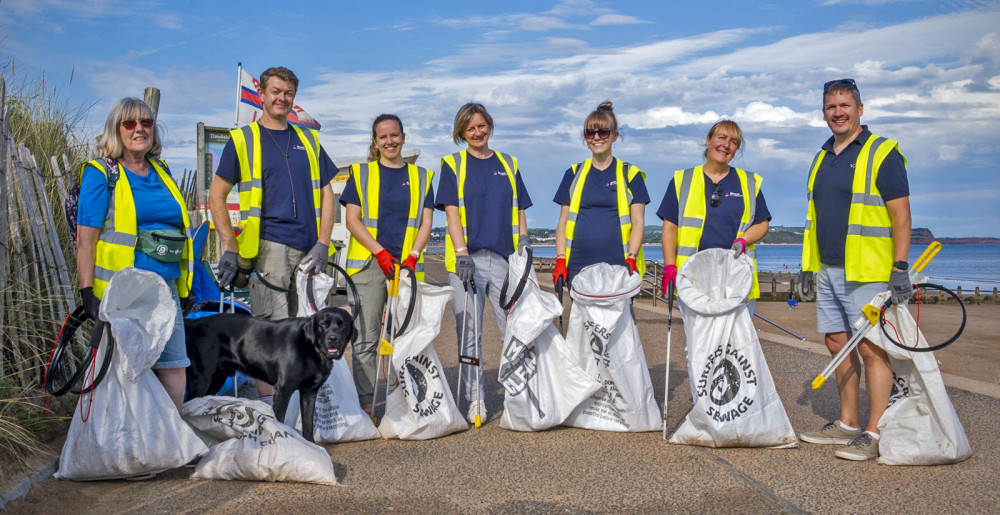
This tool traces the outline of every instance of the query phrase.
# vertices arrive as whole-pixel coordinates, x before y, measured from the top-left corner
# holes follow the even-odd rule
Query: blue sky
[[[175,170],[195,167],[195,123],[231,127],[234,119],[237,61],[255,74],[272,65],[289,66],[302,80],[296,102],[322,123],[321,140],[334,160],[366,154],[371,121],[381,112],[396,112],[405,122],[408,148],[421,148],[420,165],[437,170],[441,156],[457,150],[450,137],[455,110],[470,99],[485,103],[497,123],[491,147],[517,156],[535,206],[528,211],[530,227],[555,227],[558,211],[551,200],[565,168],[590,156],[581,136],[584,117],[603,100],[611,99],[623,130],[614,154],[645,169],[652,202],[647,208],[647,223],[656,223],[655,213],[673,171],[700,164],[705,134],[714,121],[730,117],[742,125],[748,146],[732,164],[761,174],[774,225],[801,226],[805,217],[805,183],[809,162],[830,133],[820,116],[821,85],[832,78],[853,77],[858,81],[865,107],[863,120],[875,133],[897,139],[908,161],[914,227],[929,227],[938,236],[1000,235],[1000,2],[856,0],[670,2],[656,1],[610,2],[593,0],[480,2],[144,2],[48,0],[1,0],[0,9],[0,58],[6,73],[13,56],[15,76],[37,77],[42,73],[70,105],[93,105],[80,130],[95,135],[113,101],[124,96],[140,96],[147,85],[161,89],[160,122],[165,128],[164,156]]]

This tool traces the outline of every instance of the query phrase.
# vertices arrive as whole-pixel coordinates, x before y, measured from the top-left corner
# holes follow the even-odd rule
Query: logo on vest
[[[426,417],[432,415],[438,411],[442,403],[444,396],[443,392],[438,390],[439,384],[440,372],[436,364],[424,354],[419,354],[406,359],[399,375],[399,384],[404,393],[404,397],[414,396],[415,404],[411,411],[421,417]]]
[[[708,406],[706,412],[714,421],[727,422],[737,419],[747,412],[754,401],[753,397],[756,390],[757,380],[754,368],[747,355],[727,345],[724,350],[721,345],[709,355],[696,384],[696,392],[699,399],[707,396],[711,402]]]
[[[742,193],[738,192],[730,192],[725,195],[727,197],[737,197],[741,198],[743,197]]]
[[[292,148],[292,150],[304,151],[307,149],[302,145],[293,145]]]
[[[605,187],[610,187],[618,185],[616,180],[612,180],[605,185]]]

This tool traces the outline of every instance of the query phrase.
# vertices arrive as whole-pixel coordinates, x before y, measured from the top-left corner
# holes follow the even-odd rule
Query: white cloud
[[[621,25],[642,24],[651,23],[638,17],[616,14],[602,14],[588,24],[594,26],[608,26]]]

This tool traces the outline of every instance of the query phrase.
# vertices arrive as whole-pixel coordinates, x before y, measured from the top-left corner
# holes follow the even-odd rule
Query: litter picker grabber
[[[556,281],[555,288],[558,300],[560,304],[561,309],[559,317],[559,322],[560,334],[565,335],[565,331],[563,325],[563,313],[564,309],[563,304],[563,297],[564,281],[561,275]]]
[[[230,313],[235,313],[235,295],[233,286],[230,285],[220,290],[219,313],[225,313],[225,303],[226,291],[229,291],[230,307]],[[234,375],[232,376],[233,394],[233,398],[238,398],[239,394],[238,372],[234,369]]]
[[[377,361],[373,389],[372,420],[377,426],[378,420],[377,412],[379,393],[379,374],[383,375],[384,393],[382,403],[383,409],[389,392],[389,385],[388,376],[385,370],[386,361],[391,359],[395,337],[394,319],[393,314],[397,306],[400,274],[400,264],[394,263],[394,276],[390,279],[387,291],[387,299],[383,316],[381,332],[377,352]]]
[[[806,338],[799,335],[784,327],[757,313],[754,313],[754,316],[759,318],[783,331],[790,335],[799,339],[803,341],[808,341]]]
[[[672,329],[672,320],[674,293],[674,284],[668,283],[668,310],[667,339],[665,369],[664,399],[663,404],[663,421],[662,438],[666,441],[668,429],[667,427],[668,417],[667,417],[669,389],[670,358]]]
[[[458,343],[458,351],[459,369],[456,404],[461,403],[464,372],[468,369],[468,373],[474,374],[475,379],[475,404],[477,412],[474,418],[474,427],[479,428],[482,422],[482,413],[478,411],[482,405],[479,368],[481,361],[481,347],[479,343],[479,316],[477,290],[474,280],[463,283],[466,294],[465,303],[466,308],[463,314],[461,339]],[[470,294],[471,294],[474,328],[474,345],[476,352],[475,356],[464,355],[462,352],[467,332],[467,319],[470,308]]]
[[[822,387],[829,377],[836,369],[856,348],[872,328],[879,324],[882,312],[889,306],[889,300],[879,308],[869,303],[862,308],[862,314],[853,325],[857,330],[852,337],[833,358],[823,370],[812,382],[812,389],[818,389]],[[934,257],[941,248],[941,244],[935,241],[931,243],[914,263],[909,272],[910,282],[915,283],[927,282],[919,274]]]

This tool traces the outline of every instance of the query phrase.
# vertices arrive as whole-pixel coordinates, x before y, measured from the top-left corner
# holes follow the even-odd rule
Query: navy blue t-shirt
[[[262,212],[260,234],[262,239],[282,244],[307,253],[317,241],[316,219],[308,157],[304,146],[290,125],[284,130],[271,130],[259,125],[261,133],[261,160],[263,187]],[[234,143],[231,139],[224,148],[216,174],[236,186],[240,179],[240,169]],[[320,164],[320,185],[328,185],[338,170],[325,151],[321,147]],[[289,155],[287,163],[284,154],[287,148]]]
[[[394,257],[401,260],[407,256],[401,256],[409,217],[410,201],[410,188],[407,167],[391,168],[379,162],[379,199],[378,228],[376,241]],[[353,175],[348,180],[340,199],[342,205],[362,205]],[[434,209],[433,191],[428,189],[422,208]],[[362,164],[360,168],[361,173],[368,174],[367,164]]]
[[[152,167],[146,176],[138,175],[119,164],[120,173],[125,174],[134,200],[137,229],[142,230],[171,229],[183,229],[183,219],[180,206]],[[84,170],[81,183],[77,220],[78,225],[100,228],[104,227],[108,212],[110,195],[107,176],[92,166],[87,166]],[[136,249],[134,267],[143,270],[155,272],[167,281],[181,277],[180,263],[166,263],[157,260]]]
[[[833,266],[845,266],[845,248],[856,161],[860,152],[871,133],[863,124],[862,132],[837,155],[833,152],[834,139],[832,135],[822,147],[826,152],[817,172],[813,187],[813,195],[816,212],[817,237],[820,261],[825,264]],[[886,157],[880,167],[875,184],[883,200],[887,201],[909,196],[908,182],[904,162],[901,154],[895,148]]]
[[[737,234],[744,210],[741,182],[734,168],[730,166],[730,171],[720,182],[722,199],[717,207],[712,207],[711,200],[714,188],[713,182],[706,176],[705,185],[706,216],[698,249],[702,250],[714,248],[730,248]],[[659,218],[677,225],[679,218],[679,203],[674,180],[672,178],[657,212]],[[763,188],[757,192],[755,216],[750,226],[766,221],[770,221],[771,217],[763,193]]]
[[[597,263],[608,263],[614,265],[626,265],[621,239],[621,226],[618,215],[616,169],[618,160],[614,158],[608,168],[602,170],[592,167],[584,182],[578,214],[567,269],[577,271],[587,266]],[[637,174],[627,185],[632,194],[632,204],[648,204],[650,199],[641,174]],[[570,189],[574,176],[572,168],[566,170],[554,199],[556,204],[568,206],[571,202],[571,193]]]
[[[487,159],[479,159],[467,153],[466,173],[464,195],[467,229],[467,250],[472,253],[485,248],[497,253],[505,258],[514,252],[511,218],[511,210],[513,203],[513,192],[508,175],[495,151],[494,155]],[[457,173],[443,162],[437,194],[437,208],[443,211],[446,206],[458,206],[458,192]],[[519,210],[527,210],[532,204],[519,173],[515,173],[515,181],[517,189]]]

